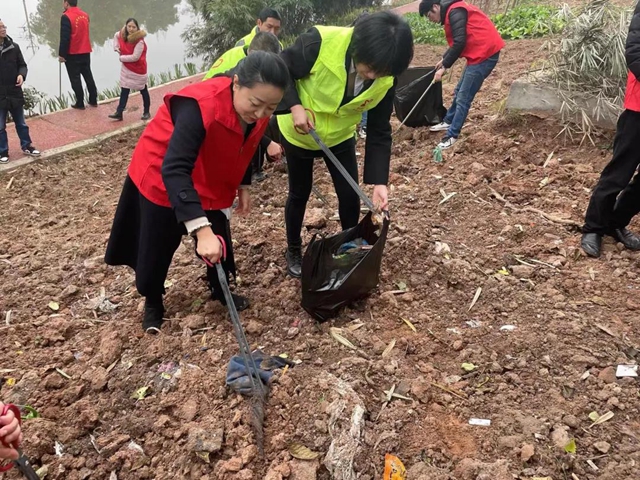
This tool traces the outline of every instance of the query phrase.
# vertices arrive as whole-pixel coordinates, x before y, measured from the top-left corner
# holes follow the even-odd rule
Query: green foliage
[[[544,5],[528,5],[514,8],[506,13],[495,15],[492,19],[502,37],[509,40],[542,37],[561,32],[564,25],[564,21],[558,14],[557,9]]]
[[[509,10],[505,13],[494,15],[492,20],[503,38],[509,40],[543,37],[561,32],[565,22],[554,7],[540,5],[522,5]],[[443,26],[429,21],[416,13],[405,15],[412,28],[415,44],[445,45],[446,41]]]
[[[33,112],[37,106],[47,95],[42,92],[38,91],[36,88],[29,86],[23,88],[23,92],[25,101],[24,108],[27,112]]]
[[[189,0],[192,6],[198,14],[198,20],[183,34],[183,38],[189,46],[189,56],[202,56],[210,63],[231,47],[255,26],[257,15],[262,8],[269,6],[278,10],[282,19],[281,39],[288,43],[298,35],[315,24],[329,24],[329,19],[336,19],[355,10],[378,9],[383,0],[244,0],[240,2],[236,0]]]
[[[146,30],[150,34],[165,30],[170,26],[178,22],[178,8],[182,0],[129,0],[125,1],[83,0],[78,5],[91,16],[91,38],[94,44],[100,46],[113,37],[116,31],[120,30],[128,18],[132,17],[137,19]],[[62,11],[62,0],[39,0],[36,12],[30,17],[32,30],[40,42],[49,46],[53,55],[57,56],[60,34],[60,22]]]
[[[445,45],[446,41],[443,26],[429,21],[425,18],[421,17],[416,13],[412,13],[405,15],[405,18],[411,26],[414,38],[414,43],[419,44],[441,45]]]

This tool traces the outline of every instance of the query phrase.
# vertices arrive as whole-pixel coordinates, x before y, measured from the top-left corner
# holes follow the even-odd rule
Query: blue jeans
[[[368,111],[364,111],[362,114],[361,123],[361,127],[367,128]]]
[[[29,129],[26,123],[23,106],[12,109],[0,109],[0,153],[8,153],[9,147],[6,129],[7,113],[10,112],[14,121],[17,133],[20,139],[21,147],[23,150],[32,144],[29,133]]]
[[[457,138],[468,115],[470,108],[475,96],[480,89],[484,81],[494,69],[499,59],[499,52],[481,63],[467,66],[455,89],[453,101],[444,118],[443,121],[450,125],[447,131],[446,137],[451,138]]]

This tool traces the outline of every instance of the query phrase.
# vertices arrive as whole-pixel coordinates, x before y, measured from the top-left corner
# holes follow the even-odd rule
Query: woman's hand
[[[238,205],[235,211],[239,216],[244,216],[250,213],[251,207],[251,198],[250,193],[248,188],[240,188],[238,191]]]
[[[222,246],[219,239],[216,236],[210,227],[204,227],[196,231],[197,245],[197,254],[206,259],[213,264],[219,263],[222,253]]]
[[[19,455],[16,449],[21,443],[23,438],[20,425],[12,410],[5,415],[0,418],[0,460],[17,460]],[[4,404],[0,401],[0,410],[4,409]],[[11,447],[6,447],[2,444],[11,445]]]
[[[272,141],[267,148],[267,154],[269,158],[275,161],[281,161],[282,157],[282,146],[276,142]]]
[[[311,129],[315,128],[312,122],[307,115],[306,111],[302,105],[296,105],[291,107],[291,111],[295,128],[299,133],[308,134]]]
[[[386,211],[388,208],[388,190],[386,185],[375,185],[373,192],[372,200],[374,205],[378,211]]]

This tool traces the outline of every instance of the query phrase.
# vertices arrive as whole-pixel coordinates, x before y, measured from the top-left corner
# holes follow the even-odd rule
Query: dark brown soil
[[[299,282],[285,277],[283,208],[287,191],[285,174],[271,170],[268,180],[253,187],[254,209],[249,217],[232,220],[240,276],[238,290],[252,298],[253,306],[241,315],[252,345],[302,362],[274,382],[267,410],[265,459],[256,455],[247,400],[225,391],[225,366],[238,349],[224,308],[208,300],[203,265],[194,258],[188,239],[178,252],[168,278],[167,321],[160,336],[143,336],[140,326],[141,304],[130,269],[106,267],[102,260],[125,171],[137,136],[132,134],[74,154],[36,163],[3,176],[0,191],[0,352],[1,399],[35,407],[43,418],[26,421],[24,449],[37,466],[47,465],[47,479],[330,479],[324,461],[332,441],[350,428],[352,409],[361,402],[366,410],[353,465],[359,479],[381,479],[385,452],[401,457],[412,479],[503,480],[535,478],[620,480],[637,478],[640,455],[639,387],[637,378],[616,379],[613,367],[638,362],[638,256],[607,240],[601,260],[586,259],[580,252],[578,231],[532,210],[580,223],[593,185],[609,157],[610,135],[580,146],[556,135],[562,129],[555,121],[500,112],[511,82],[534,63],[541,41],[509,42],[499,65],[478,96],[460,141],[440,165],[432,161],[432,149],[440,138],[424,129],[402,131],[393,148],[391,187],[392,230],[386,249],[379,291],[318,329],[300,307]],[[314,197],[309,206],[334,217],[336,201],[325,166],[318,162],[315,182],[331,203],[327,207]],[[311,465],[292,459],[286,448],[291,441],[303,444],[322,455]],[[349,350],[330,337],[329,327],[340,327],[359,350]],[[437,59],[438,49],[418,47],[415,64],[430,65]],[[593,427],[588,415],[614,412],[613,419]],[[382,407],[390,387],[411,400],[397,399]],[[204,449],[196,437],[207,439],[210,464],[194,452]],[[490,419],[491,427],[469,425],[470,418]],[[131,395],[149,385],[148,397],[137,401]],[[569,439],[575,439],[576,454],[564,452]],[[401,282],[408,286],[405,294],[392,294]],[[337,231],[339,223],[330,220],[325,232]],[[462,370],[463,362],[477,366],[473,373]],[[445,103],[455,84],[445,84]],[[383,358],[384,349],[395,339],[395,347]]]

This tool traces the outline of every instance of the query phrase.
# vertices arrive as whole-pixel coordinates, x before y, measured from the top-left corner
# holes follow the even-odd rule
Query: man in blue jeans
[[[440,81],[447,69],[451,68],[457,59],[463,56],[468,62],[461,79],[455,89],[453,102],[442,122],[430,128],[432,132],[447,131],[438,147],[443,150],[450,148],[457,140],[474,98],[485,80],[494,69],[498,61],[500,52],[505,44],[499,33],[491,21],[480,9],[461,0],[422,0],[419,9],[420,16],[426,16],[432,22],[444,25],[445,34],[449,47],[442,59],[436,66],[435,81]]]
[[[33,147],[29,134],[29,129],[26,124],[24,112],[24,99],[22,87],[27,74],[27,66],[20,49],[7,34],[5,23],[0,20],[0,163],[6,163],[9,159],[9,150],[8,139],[6,130],[7,114],[11,114],[20,140],[23,153],[32,156],[39,156],[40,152]]]

